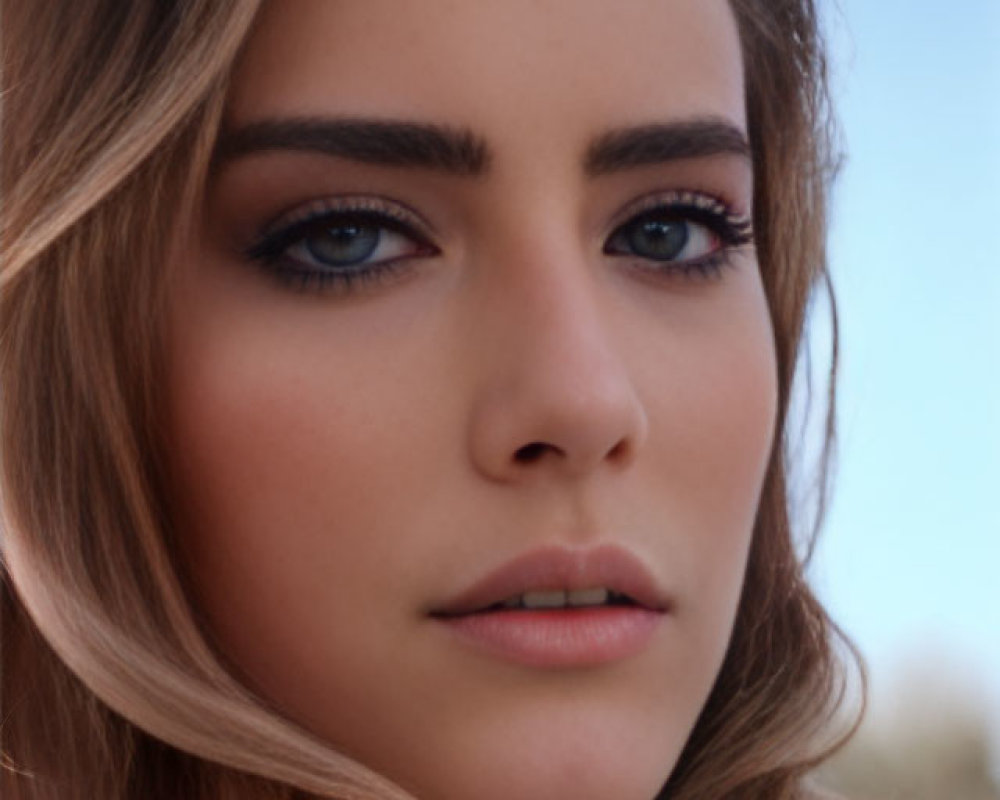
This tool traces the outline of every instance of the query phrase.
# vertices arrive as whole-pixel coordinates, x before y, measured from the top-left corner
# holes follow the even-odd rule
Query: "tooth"
[[[565,591],[533,591],[525,592],[521,597],[524,608],[560,608],[566,606],[567,594]]]
[[[571,606],[589,606],[602,605],[607,602],[609,594],[608,590],[604,588],[594,588],[592,589],[575,590],[567,592],[567,603]]]

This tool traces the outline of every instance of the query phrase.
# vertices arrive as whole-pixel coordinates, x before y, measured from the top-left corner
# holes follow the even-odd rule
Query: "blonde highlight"
[[[237,790],[255,774],[323,796],[354,798],[405,796],[393,787],[277,716],[237,682],[212,651],[189,608],[164,528],[156,396],[160,270],[170,249],[179,210],[194,203],[206,173],[225,97],[225,78],[255,16],[256,3],[188,3],[183,14],[160,2],[125,14],[95,0],[81,17],[112,29],[66,32],[54,4],[29,17],[23,4],[4,4],[4,129],[0,360],[3,388],[4,697],[16,696],[32,682],[62,699],[44,722],[16,704],[2,726],[5,797],[169,797],[171,779],[191,797],[241,796]],[[73,71],[100,36],[114,38],[114,47],[85,83]],[[58,40],[62,43],[43,77],[17,44]],[[161,785],[149,785],[150,767],[138,755],[156,753],[184,766],[170,779],[159,769]],[[44,147],[33,153],[41,131],[52,132]]]

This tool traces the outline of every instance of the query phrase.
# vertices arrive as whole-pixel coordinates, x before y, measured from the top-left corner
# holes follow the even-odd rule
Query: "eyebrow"
[[[750,160],[751,150],[747,137],[739,128],[721,118],[698,118],[671,123],[646,125],[612,131],[597,138],[588,148],[584,162],[587,175],[594,176],[631,168],[675,161],[726,155],[733,155]]]
[[[488,171],[493,156],[485,139],[468,130],[433,124],[372,119],[292,117],[257,121],[223,133],[212,158],[216,165],[245,156],[266,151],[294,151],[313,152],[381,166],[430,169],[460,176],[481,176]],[[706,117],[660,124],[651,124],[609,131],[593,140],[586,150],[583,164],[586,174],[591,177],[642,166],[721,155],[736,155],[749,160],[751,152],[746,136],[739,128],[723,119]]]
[[[316,152],[366,163],[395,167],[425,168],[466,176],[480,175],[486,171],[490,158],[485,141],[468,131],[430,124],[361,119],[289,118],[255,122],[222,135],[215,151],[214,160],[219,163],[254,153],[279,150]]]

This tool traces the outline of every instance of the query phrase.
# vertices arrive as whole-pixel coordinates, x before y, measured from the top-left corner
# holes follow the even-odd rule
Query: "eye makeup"
[[[400,204],[375,196],[323,198],[296,209],[269,224],[244,253],[245,258],[259,265],[288,288],[340,294],[348,294],[388,283],[403,271],[410,259],[434,256],[440,251],[431,243],[428,227],[417,215]]]
[[[267,226],[243,255],[289,288],[343,296],[388,284],[414,266],[418,260],[441,254],[428,227],[415,212],[398,203],[376,196],[328,198],[311,202],[282,216]],[[654,193],[640,198],[615,215],[601,251],[606,255],[629,260],[630,266],[664,280],[718,278],[736,250],[753,242],[751,218],[738,214],[722,200],[710,194],[686,190]]]
[[[629,205],[618,215],[604,247],[604,254],[630,258],[636,268],[658,277],[694,279],[719,277],[722,269],[731,263],[732,255],[740,248],[753,243],[752,221],[749,216],[739,214],[721,199],[710,194],[684,190],[650,194]]]

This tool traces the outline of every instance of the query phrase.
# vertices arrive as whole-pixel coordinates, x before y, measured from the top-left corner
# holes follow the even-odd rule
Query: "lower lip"
[[[663,616],[661,612],[629,606],[613,606],[577,609],[528,610],[499,610],[438,619],[464,640],[494,656],[528,666],[558,668],[597,666],[623,660],[639,653],[647,646]]]

